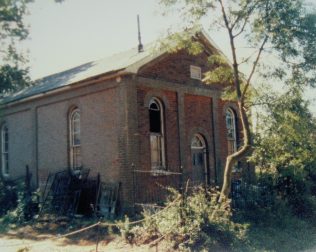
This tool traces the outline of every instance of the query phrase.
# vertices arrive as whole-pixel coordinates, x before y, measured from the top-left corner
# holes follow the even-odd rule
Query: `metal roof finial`
[[[138,30],[138,38],[139,42],[138,47],[138,51],[139,53],[144,51],[143,46],[141,42],[141,38],[140,25],[139,15],[137,15]]]

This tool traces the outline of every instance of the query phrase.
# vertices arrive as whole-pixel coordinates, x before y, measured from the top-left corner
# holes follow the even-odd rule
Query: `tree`
[[[289,89],[281,96],[271,93],[265,95],[264,99],[266,102],[262,109],[261,115],[257,120],[257,132],[255,135],[255,149],[252,157],[258,165],[258,167],[264,171],[269,171],[273,174],[286,174],[290,169],[293,174],[301,175],[305,177],[312,172],[313,168],[316,164],[316,122],[308,108],[308,103],[303,98],[303,90],[296,86],[291,85]]]
[[[0,71],[0,95],[2,95],[26,86],[30,85],[30,80],[28,76],[28,68],[24,66],[27,61],[23,54],[17,50],[17,44],[28,37],[29,33],[28,27],[24,22],[24,18],[28,13],[28,5],[34,0],[0,0]],[[55,2],[62,2],[62,0],[55,0]]]
[[[288,202],[294,213],[301,216],[311,213],[310,195],[314,195],[316,173],[315,169],[316,163],[316,122],[308,108],[308,104],[303,98],[303,90],[295,85],[291,84],[289,88],[285,93],[278,97],[274,94],[268,93],[263,98],[266,102],[260,117],[258,119],[258,124],[257,131],[254,138],[254,151],[251,157],[260,171],[260,180],[268,178],[272,184],[278,195]]]
[[[25,58],[18,52],[16,48],[16,44],[22,40],[27,38],[28,34],[28,30],[23,21],[24,16],[27,14],[27,5],[32,1],[28,0],[17,1],[15,0],[4,0],[0,2],[0,40],[1,46],[0,53],[1,57],[0,76],[0,91],[2,94],[7,92],[12,91],[24,86],[28,85],[29,81],[27,74],[29,69],[21,67],[25,62]]]
[[[249,152],[253,143],[251,133],[248,110],[249,87],[254,75],[263,64],[262,58],[264,53],[273,54],[282,64],[265,69],[265,77],[276,77],[280,79],[294,79],[297,84],[306,85],[311,84],[315,81],[316,51],[316,14],[308,11],[302,0],[159,0],[168,9],[175,8],[183,17],[182,19],[187,21],[188,26],[194,26],[203,19],[208,21],[209,27],[216,26],[225,30],[228,36],[232,59],[232,66],[228,67],[219,56],[211,56],[210,62],[217,62],[218,67],[205,75],[204,81],[209,84],[216,83],[223,78],[230,80],[230,90],[234,93],[242,126],[243,136],[242,146],[234,153],[228,156],[225,165],[220,201],[224,200],[229,196],[232,176],[232,169],[236,162],[244,158]],[[253,52],[249,57],[242,58],[237,47],[237,40],[242,36]],[[251,62],[249,74],[245,76],[240,73],[240,65]]]

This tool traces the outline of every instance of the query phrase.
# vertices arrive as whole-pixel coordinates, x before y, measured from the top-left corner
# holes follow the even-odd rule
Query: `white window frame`
[[[225,116],[225,120],[227,132],[227,139],[228,149],[229,155],[235,153],[237,150],[237,144],[236,125],[236,119],[234,111],[231,108],[227,108],[226,111]],[[229,151],[229,145],[231,145],[231,150],[233,151]],[[228,124],[228,120],[231,120],[230,125]]]
[[[70,164],[70,168],[74,170],[81,169],[82,165],[81,158],[82,158],[81,153],[81,128],[80,130],[81,122],[81,117],[80,110],[77,108],[73,108],[69,114],[69,146],[70,146],[69,150]],[[76,138],[79,139],[79,143],[76,143],[75,140]],[[77,123],[77,128],[75,128],[75,123]],[[74,131],[77,130],[77,132]]]
[[[166,170],[165,146],[164,131],[164,115],[163,106],[160,100],[154,97],[150,100],[148,109],[151,110],[151,106],[153,103],[157,105],[158,109],[160,112],[160,131],[159,133],[155,132],[150,132],[150,139],[149,137],[150,143],[150,150],[151,164],[151,168],[153,171]],[[153,161],[153,157],[154,155],[152,147],[153,147],[153,141],[158,141],[156,142],[157,146],[157,153],[155,153],[159,160],[158,159],[159,164],[154,164]]]
[[[200,80],[202,79],[202,76],[201,67],[196,66],[192,65],[190,65],[190,75],[191,79],[195,79]]]
[[[4,177],[8,177],[9,175],[9,136],[8,127],[6,123],[2,125],[1,130],[1,168],[2,174]]]

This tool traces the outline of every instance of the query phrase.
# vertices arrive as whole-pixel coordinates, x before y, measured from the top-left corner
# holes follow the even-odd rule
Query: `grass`
[[[240,249],[239,251],[280,251],[292,252],[303,251],[314,248],[316,244],[315,240],[316,236],[315,232],[315,228],[310,226],[309,224],[303,221],[298,221],[292,225],[285,228],[281,228],[276,226],[254,226],[250,227],[247,237],[248,246]]]
[[[251,219],[248,223],[249,225],[243,241],[232,249],[232,251],[252,251],[261,252],[265,251],[274,252],[294,252],[310,250],[311,251],[316,251],[316,224],[313,218],[307,219],[308,218],[303,219],[292,215],[288,209],[280,210],[275,215],[268,212],[265,216],[263,210],[258,214],[256,219]]]

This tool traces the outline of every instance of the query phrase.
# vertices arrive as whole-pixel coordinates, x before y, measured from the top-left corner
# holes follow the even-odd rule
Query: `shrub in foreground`
[[[204,249],[208,250],[209,247],[223,246],[227,249],[236,243],[242,242],[246,229],[246,225],[236,224],[231,219],[232,213],[230,207],[230,203],[223,203],[219,205],[217,201],[219,194],[216,190],[206,190],[201,188],[197,188],[189,195],[184,197],[174,190],[172,196],[167,203],[165,208],[156,213],[146,210],[142,213],[144,220],[139,226],[130,227],[127,220],[123,228],[121,228],[121,232],[128,241],[137,245],[151,243],[153,244],[162,240],[166,241],[170,250],[177,249],[187,251],[198,249],[200,251]]]
[[[25,185],[24,181],[15,181],[17,182],[9,181],[0,181],[0,200],[1,208],[0,215],[2,224],[6,224],[21,223],[28,220],[32,219],[34,214],[38,212],[38,192],[27,191]]]

